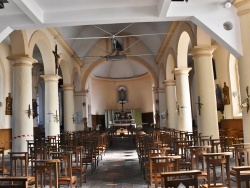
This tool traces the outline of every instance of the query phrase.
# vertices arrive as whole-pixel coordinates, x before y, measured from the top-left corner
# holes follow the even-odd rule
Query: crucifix
[[[27,112],[29,119],[32,114],[33,110],[30,108],[30,104],[29,103]]]
[[[58,123],[59,121],[57,111],[56,109],[56,115],[54,117],[54,122]]]
[[[123,113],[123,109],[124,101],[123,98],[121,103],[122,105],[122,111]]]
[[[200,102],[200,96],[198,96],[198,103],[196,103],[198,106],[199,115],[201,115],[201,109],[203,104]]]
[[[179,105],[176,106],[176,110],[178,113],[179,116],[180,114],[180,110]]]
[[[168,119],[169,113],[168,112],[168,108],[165,113],[166,113],[166,119]]]
[[[74,113],[72,118],[73,122],[74,124],[76,120],[75,119]]]
[[[54,55],[55,59],[55,74],[58,74],[59,65],[58,60],[60,57],[57,53],[57,44],[55,47],[55,51],[52,51]]]
[[[249,99],[250,95],[249,97],[248,85],[246,88],[247,98],[246,97],[247,101],[246,100],[247,104],[247,114],[249,110]]]

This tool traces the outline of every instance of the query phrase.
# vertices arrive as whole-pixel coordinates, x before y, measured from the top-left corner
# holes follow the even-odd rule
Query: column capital
[[[163,83],[165,86],[176,86],[176,81],[174,80],[164,80]]]
[[[68,90],[74,91],[75,86],[72,84],[65,84],[60,86],[63,88],[63,91]]]
[[[76,91],[74,92],[74,96],[87,96],[88,92],[84,91],[80,90],[82,91]]]
[[[195,46],[191,51],[189,54],[193,56],[193,60],[194,59],[204,56],[212,57],[212,54],[217,47],[216,45],[203,45],[199,46]]]
[[[250,14],[250,1],[248,0],[234,0],[236,1],[232,4],[238,9],[238,13],[236,13],[240,16],[248,14]]]
[[[59,80],[60,79],[62,78],[56,74],[47,74],[45,75],[41,75],[41,76],[44,80],[46,82],[54,82]]]
[[[188,67],[184,68],[175,68],[172,72],[176,75],[188,75],[188,74],[192,68],[186,68]]]
[[[14,63],[13,66],[30,66],[31,66],[31,68],[33,63],[37,63],[38,61],[31,57],[27,55],[12,55],[14,56],[9,56],[6,58]]]
[[[159,92],[159,88],[158,87],[154,87],[152,88],[153,92],[154,93],[158,93]]]

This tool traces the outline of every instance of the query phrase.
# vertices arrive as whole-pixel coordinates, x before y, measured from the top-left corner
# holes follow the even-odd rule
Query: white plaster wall
[[[153,104],[152,97],[152,84],[150,76],[147,75],[142,77],[133,79],[128,79],[127,81],[115,80],[100,79],[92,77],[90,80],[91,100],[91,114],[95,115],[96,114],[104,114],[105,109],[117,109],[117,108],[121,109],[121,104],[117,103],[117,96],[116,91],[119,86],[126,86],[128,90],[128,102],[124,106],[124,108],[141,108],[141,112],[153,112],[152,105]]]

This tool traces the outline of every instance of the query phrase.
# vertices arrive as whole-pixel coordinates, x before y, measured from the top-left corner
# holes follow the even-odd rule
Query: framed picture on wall
[[[6,96],[6,107],[5,114],[8,115],[12,115],[12,99],[11,94],[10,92],[7,98]]]

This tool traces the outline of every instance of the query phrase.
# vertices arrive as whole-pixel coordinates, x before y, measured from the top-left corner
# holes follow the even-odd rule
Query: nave
[[[132,137],[114,137],[112,143],[112,144],[103,157],[95,171],[93,175],[87,175],[87,182],[82,186],[88,188],[107,188],[105,187],[112,188],[110,187],[117,188],[146,188],[147,186],[143,178],[142,172],[141,172],[137,154],[135,149],[135,145],[134,141]]]

